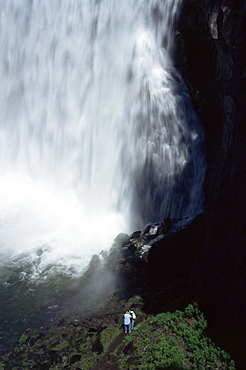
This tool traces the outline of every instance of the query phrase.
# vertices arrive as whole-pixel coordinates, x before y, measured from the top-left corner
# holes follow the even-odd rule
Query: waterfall
[[[175,0],[121,0],[55,0],[49,1],[27,0],[0,0],[0,71],[1,75],[0,94],[0,253],[2,262],[27,260],[32,263],[32,277],[36,278],[49,266],[60,266],[64,270],[81,271],[88,263],[92,254],[110,247],[115,236],[120,232],[130,232],[142,227],[149,221],[157,221],[169,216],[173,217],[194,216],[202,210],[202,185],[204,174],[204,158],[202,152],[203,133],[193,109],[187,88],[172,64],[173,24],[181,1]]]

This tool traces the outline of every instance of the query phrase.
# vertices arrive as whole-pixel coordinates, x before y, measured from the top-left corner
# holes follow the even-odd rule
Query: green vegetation
[[[25,342],[29,337],[29,336],[24,333],[23,333],[21,337],[19,339],[19,343]]]
[[[207,323],[203,315],[196,304],[191,304],[183,311],[176,311],[173,313],[162,313],[145,319],[135,327],[130,336],[124,338],[125,348],[131,344],[134,348],[129,355],[125,354],[120,356],[119,364],[121,369],[168,369],[184,370],[189,369],[204,370],[205,368],[212,369],[226,369],[231,370],[235,369],[234,361],[230,360],[230,356],[224,351],[214,345],[210,339],[206,337],[205,332]],[[130,364],[135,357],[135,363]]]
[[[101,342],[105,353],[107,351],[109,346],[115,338],[117,336],[121,333],[122,329],[118,326],[115,324],[110,324],[106,329],[102,331],[101,336]]]
[[[148,360],[149,365],[149,369],[166,368],[172,368],[185,370],[188,369],[185,359],[185,352],[179,348],[178,341],[173,338],[160,338],[157,342],[153,347],[151,352],[151,356]],[[151,361],[151,357],[153,360]]]
[[[120,370],[131,370],[140,369],[154,370],[158,369],[175,370],[202,370],[206,369],[235,370],[235,364],[230,358],[229,354],[217,347],[206,335],[206,320],[196,304],[191,304],[183,311],[167,312],[154,315],[148,315],[142,310],[143,304],[141,298],[136,296],[126,301],[114,295],[96,316],[85,319],[76,317],[64,320],[64,325],[60,327],[55,327],[39,333],[28,328],[21,337],[19,342],[13,351],[7,352],[0,358],[0,369],[5,369],[7,365],[16,368],[37,369],[45,367],[51,369],[70,369],[93,370],[94,366],[105,368],[108,364],[113,364]],[[122,327],[123,311],[133,305],[137,316],[136,325],[130,334],[124,334]]]

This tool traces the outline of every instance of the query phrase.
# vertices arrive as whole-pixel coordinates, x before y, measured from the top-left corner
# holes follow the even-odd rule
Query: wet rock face
[[[184,0],[179,23],[177,62],[189,83],[194,105],[205,129],[206,137],[206,146],[208,166],[205,186],[206,198],[206,210],[208,225],[204,245],[201,252],[200,262],[194,277],[194,287],[202,298],[207,309],[214,318],[231,322],[239,326],[246,324],[246,314],[244,308],[246,303],[245,290],[245,278],[246,242],[245,231],[246,216],[245,212],[246,196],[245,188],[246,178],[246,138],[245,69],[246,59],[245,0]]]

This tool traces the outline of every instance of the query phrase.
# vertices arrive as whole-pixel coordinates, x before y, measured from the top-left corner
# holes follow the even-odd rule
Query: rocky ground
[[[231,369],[235,368],[227,353],[218,349],[206,335],[206,321],[196,305],[189,305],[187,296],[189,275],[196,261],[196,243],[203,229],[203,217],[199,216],[191,224],[189,219],[179,220],[167,219],[158,224],[150,224],[142,231],[137,231],[130,236],[121,233],[115,240],[115,244],[109,254],[103,253],[99,256],[93,256],[89,267],[84,279],[86,284],[104,279],[105,270],[110,270],[117,280],[118,291],[108,298],[96,303],[86,311],[60,318],[53,327],[38,331],[28,328],[21,336],[14,349],[6,352],[0,357],[0,369],[8,370],[17,369],[151,369],[161,368],[183,370],[192,368]],[[123,313],[133,305],[137,316],[136,325],[131,334],[125,334],[122,327]]]
[[[86,318],[78,315],[61,319],[55,327],[40,331],[35,331],[29,328],[21,336],[14,350],[7,352],[1,357],[0,368],[5,370],[20,369],[89,369],[93,370],[112,369],[154,369],[158,368],[186,370],[190,368],[203,369],[205,365],[212,369],[235,369],[234,365],[226,352],[218,350],[204,334],[206,323],[201,313],[192,305],[188,306],[184,312],[179,311],[156,315],[149,315],[143,312],[143,300],[138,296],[134,296],[127,300],[119,295],[114,295],[106,302],[105,306],[92,316]],[[125,334],[122,327],[123,312],[130,306],[134,306],[137,317],[134,329],[130,334]]]

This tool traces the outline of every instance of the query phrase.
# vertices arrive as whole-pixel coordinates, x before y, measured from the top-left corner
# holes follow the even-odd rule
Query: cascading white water
[[[71,267],[78,271],[83,270],[92,255],[110,247],[115,236],[120,232],[130,232],[150,221],[160,220],[167,216],[178,217],[196,215],[202,209],[202,184],[204,173],[204,160],[201,149],[202,132],[192,108],[187,90],[177,72],[173,69],[170,54],[172,46],[173,30],[172,26],[181,1],[175,0],[121,0],[54,0],[50,1],[28,0],[0,0],[0,70],[1,76],[0,97],[0,252],[2,260],[6,262],[18,256],[34,261],[32,275],[37,276],[49,265],[60,265],[63,270]]]

